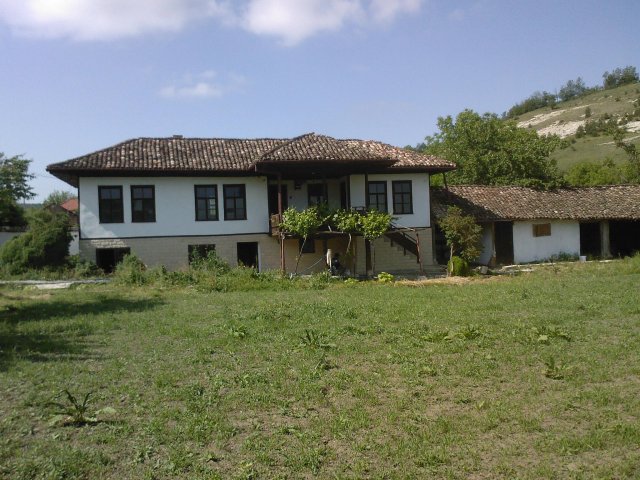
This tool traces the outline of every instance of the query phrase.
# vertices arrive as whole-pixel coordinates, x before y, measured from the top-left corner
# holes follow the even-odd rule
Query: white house
[[[545,191],[513,186],[459,185],[433,191],[433,214],[437,218],[444,216],[449,205],[457,205],[463,212],[474,217],[483,228],[483,252],[477,261],[481,264],[503,264],[535,262],[566,254],[574,256],[583,255],[604,258],[629,255],[640,250],[640,185],[620,185],[558,189]],[[441,243],[437,234],[436,243]]]
[[[108,270],[127,252],[133,252],[149,265],[163,265],[172,269],[185,268],[192,253],[212,249],[231,264],[241,263],[259,268],[292,270],[299,250],[299,239],[284,237],[271,222],[289,206],[302,209],[314,204],[327,203],[330,207],[373,209],[392,213],[395,226],[383,237],[374,242],[376,269],[399,273],[417,273],[433,267],[429,174],[451,170],[456,167],[447,161],[374,141],[344,140],[313,134],[307,134],[291,139],[256,139],[138,138],[80,157],[48,166],[47,171],[79,189],[79,244],[81,256]],[[347,236],[334,232],[323,232],[306,245],[299,271],[316,271],[326,268],[321,260],[328,250],[345,253]],[[355,274],[364,274],[370,269],[369,247],[362,238],[356,238]]]

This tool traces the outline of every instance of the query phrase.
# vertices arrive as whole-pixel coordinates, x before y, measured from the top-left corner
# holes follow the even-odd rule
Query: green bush
[[[124,285],[143,285],[149,283],[152,276],[148,273],[145,265],[138,257],[133,254],[127,254],[120,263],[117,264],[113,276],[115,282]]]
[[[13,238],[0,248],[0,262],[5,270],[11,274],[19,274],[24,273],[31,269],[64,265],[68,256],[68,249],[71,237],[68,217],[64,214],[54,213],[47,210],[38,210],[30,215],[28,219],[28,227],[25,233]]]
[[[197,253],[192,257],[190,265],[190,270],[197,270],[222,274],[229,272],[231,268],[227,262],[220,258],[214,250],[210,250],[204,257],[198,256]]]
[[[470,274],[470,270],[468,262],[462,258],[457,256],[452,256],[447,265],[448,271],[451,276],[467,276]]]
[[[380,272],[377,276],[377,280],[381,283],[389,283],[393,282],[395,278],[392,274],[385,272]]]
[[[73,255],[69,257],[68,256],[67,265],[70,271],[70,276],[77,278],[84,278],[89,277],[98,276],[103,274],[103,272],[94,262],[82,259],[81,259],[79,255]]]

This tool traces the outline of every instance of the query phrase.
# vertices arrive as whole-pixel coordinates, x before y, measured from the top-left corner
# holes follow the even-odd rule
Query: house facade
[[[430,174],[452,170],[454,165],[436,157],[419,154],[375,141],[341,140],[313,133],[291,139],[192,139],[179,137],[134,139],[84,156],[47,166],[50,173],[79,189],[79,246],[81,256],[108,270],[127,252],[134,253],[148,265],[164,265],[170,269],[185,268],[194,253],[203,254],[212,249],[230,264],[250,265],[262,270],[275,269],[294,270],[301,240],[283,235],[274,224],[287,207],[304,208],[325,202],[331,208],[375,209],[388,212],[394,216],[393,230],[373,243],[376,270],[397,273],[417,273],[433,267],[429,180]],[[347,255],[348,237],[340,232],[323,232],[308,242],[298,268],[299,273],[325,270],[324,258],[327,250]],[[352,274],[365,274],[370,267],[367,255],[371,248],[356,234]]]
[[[454,205],[460,207],[464,213],[473,216],[483,229],[483,249],[477,263],[486,265],[536,262],[565,255],[607,258],[630,255],[640,250],[640,185],[620,185],[559,189],[544,191],[524,187],[504,186],[456,185],[445,189],[433,189],[433,216],[439,218],[445,215],[448,206]]]

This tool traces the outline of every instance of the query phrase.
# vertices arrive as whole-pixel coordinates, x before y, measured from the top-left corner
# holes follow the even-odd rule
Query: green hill
[[[602,132],[597,136],[585,135],[580,137],[579,127],[584,128],[586,122],[604,122],[613,118],[620,126],[625,125],[627,129],[626,140],[640,146],[640,83],[634,83],[615,88],[598,91],[582,97],[559,103],[551,107],[546,107],[526,113],[514,118],[520,127],[536,129],[540,134],[556,134],[567,140],[565,147],[557,150],[552,156],[558,163],[559,169],[564,170],[579,162],[600,162],[608,157],[617,162],[625,161],[626,157],[624,152],[615,147],[612,136]]]

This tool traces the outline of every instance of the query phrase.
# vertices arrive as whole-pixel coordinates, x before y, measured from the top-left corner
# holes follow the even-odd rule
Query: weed
[[[81,401],[72,394],[68,389],[65,389],[56,396],[56,398],[63,396],[67,399],[65,403],[59,402],[49,402],[47,405],[53,406],[58,408],[57,414],[67,416],[66,421],[71,424],[77,426],[81,426],[87,424],[94,423],[98,420],[94,417],[87,417],[86,415],[88,410],[89,398],[92,394],[92,392],[88,392]]]
[[[456,336],[448,330],[445,329],[441,330],[429,331],[420,338],[424,340],[431,343],[438,343],[444,341],[450,341]]]
[[[301,338],[301,346],[325,349],[335,348],[337,346],[335,344],[327,342],[323,334],[319,333],[312,329],[305,329],[305,333]]]
[[[228,332],[232,337],[240,339],[247,337],[248,333],[248,331],[245,326],[241,325],[239,326],[233,325],[232,325],[228,327]]]
[[[555,357],[551,356],[544,361],[545,367],[545,377],[555,380],[561,380],[565,378],[565,374],[567,373],[569,369],[567,365],[561,363],[556,361]]]
[[[323,353],[323,354],[316,364],[314,368],[314,372],[318,373],[322,371],[327,371],[336,368],[336,365],[328,358],[326,354]]]
[[[558,326],[553,326],[543,325],[539,327],[532,327],[532,333],[537,337],[537,341],[541,343],[548,343],[550,339],[556,338],[564,340],[568,342],[571,341],[571,336],[566,331],[562,329]]]
[[[478,326],[472,324],[468,324],[463,327],[457,334],[458,337],[465,340],[470,340],[475,339],[481,336],[481,332]]]

